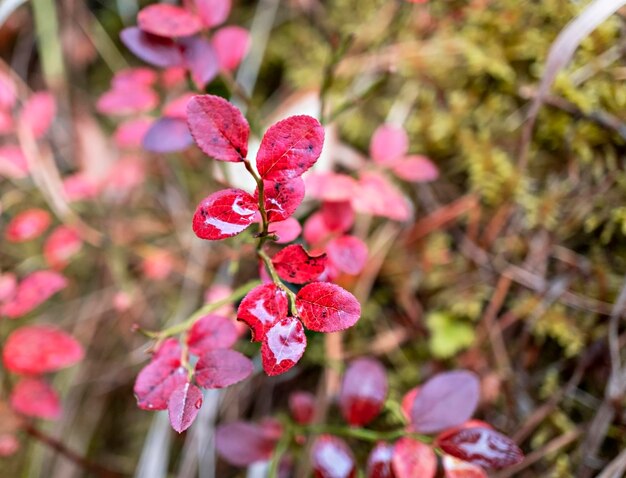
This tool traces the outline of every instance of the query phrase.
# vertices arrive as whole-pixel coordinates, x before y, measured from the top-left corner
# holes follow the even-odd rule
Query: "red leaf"
[[[185,63],[191,74],[192,79],[199,90],[204,90],[205,86],[213,80],[219,74],[219,62],[218,57],[211,43],[202,36],[198,35],[181,40],[182,51]]]
[[[142,145],[146,151],[158,153],[167,153],[181,151],[186,149],[194,143],[189,130],[187,123],[185,119],[167,117],[163,117],[154,121],[143,137]]]
[[[187,371],[181,365],[179,356],[173,357],[165,355],[157,356],[146,366],[141,370],[136,379],[134,387],[134,393],[137,399],[138,407],[145,410],[163,410],[167,409],[169,399],[173,392],[179,387],[187,383]]]
[[[311,330],[321,332],[334,332],[346,329],[354,325],[360,317],[361,309],[360,304],[352,294],[340,287],[332,283],[316,282],[304,286],[297,294],[296,303],[298,312],[305,326]]]
[[[221,349],[207,352],[201,356],[196,365],[195,372],[195,379],[199,386],[203,388],[214,389],[227,387],[243,380],[251,374],[254,368],[252,362],[247,357],[240,353],[229,349]]]
[[[187,343],[191,352],[196,355],[201,355],[214,349],[230,348],[237,340],[238,336],[237,329],[231,320],[219,315],[209,314],[198,320],[191,328],[187,337]]]
[[[231,9],[231,0],[194,0],[195,6],[198,14],[203,23],[206,27],[211,28],[220,25],[226,21]]]
[[[257,168],[262,178],[267,180],[282,181],[300,176],[314,164],[321,154],[324,138],[324,129],[318,121],[310,116],[302,115],[290,117],[277,123],[270,127],[263,137],[257,157]]]
[[[237,68],[249,50],[250,42],[250,34],[246,29],[236,26],[228,26],[220,29],[215,32],[211,40],[211,43],[216,53],[220,70],[232,71]]]
[[[442,460],[445,478],[488,478],[488,476],[484,470],[480,467],[459,459],[453,457],[449,455],[443,455]]]
[[[22,151],[18,146],[12,145],[4,145],[0,147],[0,175],[8,178],[21,179],[27,176],[29,172],[29,168],[27,160]]]
[[[205,154],[218,160],[233,162],[243,161],[247,154],[247,146],[250,130],[248,123],[239,110],[233,105],[221,97],[210,95],[200,95],[192,98],[187,104],[187,115],[189,128],[196,144]]]
[[[66,287],[67,281],[64,276],[56,272],[47,270],[40,270],[32,273],[21,281],[18,286],[15,295],[3,305],[0,311],[0,316],[5,316],[14,319],[22,316],[33,310],[44,302],[57,292]]]
[[[268,226],[268,232],[275,234],[279,238],[275,241],[279,244],[288,243],[296,239],[302,231],[300,224],[295,218],[291,217],[283,221],[273,222]]]
[[[374,161],[380,164],[388,164],[398,158],[405,156],[408,150],[409,141],[407,133],[403,128],[388,124],[379,126],[372,137],[370,145],[370,155]]]
[[[262,341],[265,337],[267,330],[278,321],[287,316],[288,310],[288,302],[286,293],[274,284],[272,283],[258,286],[251,290],[244,298],[240,304],[237,313],[237,319],[244,322],[250,327],[253,341]]]
[[[40,236],[49,226],[51,222],[51,218],[49,213],[42,209],[33,208],[22,212],[15,216],[8,224],[5,233],[6,239],[11,242],[23,242],[31,240]]]
[[[372,421],[381,412],[388,389],[388,385],[385,368],[379,361],[372,358],[360,358],[352,362],[348,367],[343,378],[339,399],[341,411],[344,418],[351,426],[362,426]]]
[[[286,220],[294,213],[302,201],[305,193],[303,180],[300,177],[281,182],[276,182],[264,180],[264,201],[268,219],[271,222]],[[255,198],[258,198],[258,188],[255,192]]]
[[[294,391],[289,396],[288,402],[290,413],[296,422],[302,425],[306,425],[312,422],[314,416],[315,406],[315,397],[312,393],[304,391]]]
[[[311,450],[311,461],[314,471],[315,478],[354,478],[356,475],[356,465],[354,456],[351,450],[343,440],[337,437],[329,435],[320,435],[313,444]]]
[[[183,8],[176,6],[162,3],[150,5],[144,8],[138,13],[137,20],[139,28],[145,32],[159,36],[169,38],[189,36],[199,32],[203,27],[200,19]]]
[[[524,455],[517,445],[508,437],[490,428],[464,428],[451,431],[438,438],[438,446],[447,453],[455,457],[475,465],[490,469],[499,469],[515,465],[523,460]]]
[[[341,237],[332,239],[327,245],[326,249],[328,254],[328,258],[335,268],[342,272],[353,275],[360,273],[365,266],[368,256],[368,250],[367,246],[362,240],[357,237],[349,235],[346,235]]]
[[[327,261],[326,254],[315,256],[310,256],[300,244],[287,246],[272,257],[272,263],[280,278],[286,281],[297,284],[303,284],[314,280],[320,276],[324,271]]]
[[[20,374],[39,374],[56,371],[73,365],[82,359],[84,354],[82,346],[73,337],[61,330],[49,325],[33,325],[19,328],[11,333],[4,344],[3,353],[3,360],[6,367],[9,371]]]
[[[411,416],[411,420],[414,430],[420,433],[432,433],[460,425],[471,417],[476,409],[480,396],[480,383],[478,378],[474,373],[463,370],[457,370],[438,374],[421,386],[420,391],[414,401]]]
[[[361,175],[356,192],[352,200],[352,205],[356,212],[380,216],[399,221],[406,221],[411,217],[412,211],[410,204],[404,195],[391,183],[383,176],[375,172],[368,172]]]
[[[261,354],[263,367],[267,375],[271,376],[281,374],[289,370],[299,361],[303,354],[307,343],[302,324],[297,318],[291,317],[286,317],[273,325],[266,333],[262,343]]]
[[[417,183],[422,182],[434,181],[439,177],[439,169],[433,164],[431,160],[424,156],[417,155],[413,155],[398,159],[392,163],[391,168],[396,176],[404,180]]]
[[[56,114],[56,102],[54,96],[48,92],[38,92],[29,97],[23,106],[20,115],[20,120],[24,126],[30,129],[35,138],[39,138],[45,134],[51,125]]]
[[[200,203],[193,217],[193,230],[199,238],[210,240],[219,240],[234,236],[240,233],[253,223],[258,209],[257,203],[251,195],[240,189],[225,189],[209,195]]]
[[[138,149],[142,147],[143,138],[153,122],[153,118],[138,118],[129,120],[119,125],[114,134],[114,140],[117,147],[124,149]]]
[[[122,30],[120,34],[120,38],[123,44],[135,55],[142,60],[154,66],[164,68],[178,66],[183,64],[183,58],[179,46],[171,39],[158,36],[147,33],[136,27],[129,27]]]
[[[19,413],[28,416],[37,418],[50,419],[58,418],[61,412],[61,408],[59,398],[57,394],[48,383],[39,378],[22,378],[15,386],[12,391],[10,399],[12,408]]]
[[[319,173],[315,172],[311,172],[305,179],[306,189],[308,195],[316,199],[333,202],[350,201],[356,192],[358,185],[355,179],[345,174],[330,172]]]
[[[216,448],[219,454],[228,462],[236,466],[247,466],[255,462],[269,460],[279,439],[274,430],[254,424],[240,421],[218,426],[216,432]]]
[[[391,444],[384,442],[378,442],[368,457],[366,473],[366,478],[395,478],[395,475],[393,471],[392,462],[394,448]]]
[[[397,478],[434,478],[437,467],[437,461],[435,453],[431,447],[421,442],[408,437],[404,437],[397,441],[394,447],[392,462],[394,473]]]
[[[168,402],[168,411],[170,423],[173,429],[179,433],[181,433],[191,426],[198,413],[203,401],[202,393],[199,388],[194,385],[187,382],[177,387],[172,393]]]
[[[82,241],[79,235],[73,228],[63,225],[56,228],[45,241],[43,248],[43,254],[49,266],[56,269],[62,269],[66,267],[72,257],[79,252],[82,247]]]
[[[326,227],[331,231],[341,233],[347,232],[354,225],[355,214],[350,201],[324,201],[320,210]]]

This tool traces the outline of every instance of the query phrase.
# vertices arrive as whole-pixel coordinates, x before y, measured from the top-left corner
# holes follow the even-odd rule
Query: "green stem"
[[[287,295],[290,307],[290,311],[292,316],[297,316],[296,301],[296,296],[282,281],[278,275],[269,256],[262,249],[258,249],[257,252],[258,255],[262,260],[272,280],[275,285],[283,290]]]
[[[373,442],[380,441],[389,441],[404,437],[409,436],[425,443],[432,443],[432,438],[428,436],[409,432],[404,428],[388,431],[378,431],[355,427],[350,427],[320,424],[304,426],[296,428],[296,433],[309,434],[329,434]]]
[[[279,441],[277,444],[273,454],[268,472],[268,478],[277,478],[279,470],[280,462],[282,458],[288,449],[293,436],[291,429],[287,428],[283,432]]]

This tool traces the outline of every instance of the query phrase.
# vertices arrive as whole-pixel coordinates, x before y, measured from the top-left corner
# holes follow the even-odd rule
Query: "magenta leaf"
[[[201,407],[203,400],[201,389],[188,382],[178,386],[172,393],[168,402],[168,411],[170,423],[174,430],[181,433],[191,426],[197,415]]]
[[[284,373],[293,367],[301,358],[306,348],[307,341],[302,324],[297,318],[291,317],[286,317],[275,323],[266,333],[262,343],[261,354],[263,367],[266,373],[271,376]]]
[[[20,374],[30,374],[35,375],[59,370],[73,365],[82,359],[84,355],[83,348],[75,339],[65,332],[50,325],[33,325],[20,327],[11,333],[4,344],[3,351],[3,360],[7,370]]]
[[[385,368],[378,360],[371,358],[360,358],[352,362],[348,367],[344,375],[339,396],[339,403],[343,417],[351,426],[362,426],[372,421],[381,412],[388,389],[388,383]]]
[[[136,379],[134,386],[134,393],[137,399],[139,408],[146,410],[163,410],[167,409],[170,397],[175,390],[187,382],[187,371],[181,365],[180,358],[163,355],[153,359],[150,363],[141,370]]]
[[[388,164],[398,158],[405,156],[408,150],[409,141],[407,133],[403,128],[388,124],[379,126],[372,137],[370,145],[370,155],[374,161],[380,164]]]
[[[343,440],[337,437],[330,435],[320,435],[313,444],[311,450],[311,462],[316,478],[354,478],[356,475],[356,464],[354,456],[351,450]]]
[[[51,215],[45,210],[37,208],[32,208],[22,212],[13,217],[6,227],[5,236],[9,242],[25,242],[37,238],[47,230],[51,223]]]
[[[450,455],[475,465],[490,469],[499,469],[515,465],[523,460],[524,455],[515,442],[506,436],[490,428],[460,428],[441,435],[437,440],[437,444],[442,450]]]
[[[194,0],[195,5],[198,15],[205,26],[206,27],[211,28],[220,25],[226,21],[231,9],[231,0]]]
[[[221,97],[210,95],[200,95],[192,98],[187,104],[187,117],[190,131],[197,145],[205,154],[218,160],[233,162],[243,161],[247,154],[247,146],[250,130],[248,123],[239,110],[233,105]]]
[[[264,199],[267,216],[269,222],[273,222],[285,220],[293,214],[303,200],[305,192],[303,180],[298,177],[291,180],[277,182],[264,180]],[[255,197],[258,198],[258,188],[255,192]]]
[[[187,336],[187,342],[190,352],[199,356],[214,349],[222,349],[232,347],[237,340],[238,336],[237,328],[232,321],[219,315],[209,314],[196,321],[190,330]]]
[[[216,432],[216,448],[221,457],[230,463],[236,466],[247,466],[256,462],[269,460],[272,454],[280,436],[273,429],[255,424],[240,421],[218,426]]]
[[[120,38],[123,44],[135,55],[142,60],[154,66],[163,68],[182,65],[183,59],[179,46],[171,39],[158,36],[147,33],[136,27],[129,27],[122,30],[120,34]]]
[[[437,461],[435,453],[430,446],[419,441],[408,437],[404,437],[396,442],[393,453],[392,464],[396,478],[412,478],[416,477],[425,478],[434,478],[437,468]]]
[[[445,478],[488,478],[487,473],[480,467],[459,459],[444,454],[442,458],[442,462]]]
[[[227,26],[216,31],[211,39],[211,43],[216,53],[220,70],[232,71],[237,68],[247,53],[251,42],[250,35],[246,29],[236,26]]]
[[[304,391],[294,391],[289,395],[288,404],[291,415],[298,424],[305,425],[311,423],[314,417],[315,407],[315,397],[312,393]]]
[[[26,377],[20,380],[14,387],[11,394],[10,401],[12,408],[19,413],[31,417],[47,419],[55,419],[61,414],[61,407],[58,395],[50,385],[42,379]]]
[[[193,217],[193,230],[199,238],[210,240],[219,240],[234,236],[240,233],[253,223],[258,209],[257,203],[252,196],[243,190],[231,188],[222,190],[212,194],[204,199],[199,205]]]
[[[170,358],[177,359],[181,357],[182,351],[179,340],[175,338],[168,338],[161,343],[159,347],[155,351],[153,355],[151,360],[154,361],[161,358]]]
[[[203,388],[212,389],[228,387],[245,379],[253,372],[253,364],[247,357],[240,353],[229,349],[221,349],[207,352],[202,355],[196,364],[195,373],[195,378],[198,385]]]
[[[396,176],[406,181],[418,183],[432,181],[438,178],[439,174],[439,170],[432,162],[432,161],[424,156],[416,155],[412,155],[395,160],[390,167]]]
[[[237,313],[237,319],[244,322],[251,328],[252,338],[253,341],[262,341],[265,337],[267,330],[278,321],[286,317],[288,310],[288,300],[285,292],[272,283],[256,286],[244,298],[239,306]]]
[[[191,136],[186,120],[178,118],[168,117],[162,117],[153,122],[143,137],[142,144],[146,151],[157,153],[167,153],[181,151],[187,148],[193,144],[193,139]]]
[[[47,300],[53,295],[63,289],[67,286],[67,281],[64,276],[56,272],[47,270],[40,270],[32,273],[21,281],[18,285],[14,296],[8,300],[0,309],[0,316],[4,316],[13,319],[23,316],[36,308]]]
[[[358,237],[349,235],[345,235],[331,240],[326,247],[328,258],[335,268],[342,272],[353,275],[360,273],[365,266],[368,256],[368,249],[366,244]]]
[[[432,433],[460,425],[471,417],[476,409],[480,396],[480,383],[478,378],[473,372],[462,370],[456,370],[435,375],[435,376],[422,385],[413,403],[411,414],[411,421],[414,430],[420,433]]]
[[[137,16],[137,21],[139,28],[145,32],[155,35],[168,38],[183,37],[192,35],[200,31],[203,26],[200,19],[183,8],[168,4],[161,3],[147,6],[140,11]]]
[[[354,325],[360,317],[361,309],[360,304],[353,295],[339,286],[331,283],[316,282],[304,286],[298,293],[296,299],[296,306],[301,319],[306,327],[311,330],[321,332],[334,332],[346,329]]]
[[[394,446],[385,442],[378,442],[371,452],[368,458],[366,472],[366,478],[396,478],[393,471],[392,462]]]
[[[327,229],[333,232],[343,233],[348,231],[353,226],[355,218],[355,213],[350,202],[351,201],[323,201],[320,211]]]
[[[211,82],[219,73],[219,61],[213,47],[210,42],[201,36],[198,35],[181,40],[180,42],[185,63],[191,74],[192,79],[199,90],[203,90],[207,84]]]
[[[287,246],[273,256],[272,263],[280,278],[286,281],[297,284],[303,284],[317,279],[325,270],[327,259],[325,254],[314,256],[309,255],[300,244]]]
[[[257,166],[259,173],[264,180],[282,181],[300,176],[314,164],[321,154],[324,138],[324,129],[318,121],[310,116],[301,115],[290,117],[277,123],[270,127],[263,137],[257,157]]]

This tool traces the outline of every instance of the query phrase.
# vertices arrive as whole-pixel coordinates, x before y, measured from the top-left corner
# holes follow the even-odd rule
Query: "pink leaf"
[[[151,362],[141,370],[136,379],[134,386],[134,393],[137,399],[138,407],[145,410],[163,410],[167,409],[170,397],[175,390],[187,382],[187,371],[181,365],[179,356],[174,357],[164,354],[160,356],[155,356]]]
[[[153,122],[143,138],[142,144],[146,151],[158,153],[167,153],[181,151],[186,149],[194,143],[189,130],[187,123],[184,119],[167,117],[163,117]]]
[[[195,5],[198,15],[206,28],[211,28],[220,25],[226,21],[231,9],[231,0],[194,0]]]
[[[411,416],[413,429],[420,433],[431,433],[460,425],[471,417],[476,409],[480,396],[480,383],[478,377],[472,372],[461,370],[454,371],[437,374],[423,385],[414,401]]]
[[[0,72],[0,110],[10,110],[15,104],[17,97],[17,90],[14,82],[12,78],[9,74],[4,72]]]
[[[367,246],[362,240],[355,236],[347,235],[333,239],[327,244],[326,249],[328,254],[328,258],[335,268],[342,272],[353,275],[360,273],[365,266],[368,256],[368,250]]]
[[[39,92],[32,95],[25,103],[22,108],[20,115],[20,120],[24,126],[30,129],[35,138],[39,138],[47,132],[56,114],[56,102],[54,96],[48,92]]]
[[[192,35],[200,31],[203,27],[200,19],[183,8],[168,4],[161,3],[147,6],[138,13],[137,20],[139,28],[145,32],[155,35],[168,38],[183,37]]]
[[[304,183],[300,177],[290,180],[278,182],[264,180],[264,199],[268,220],[272,222],[285,220],[291,216],[296,210],[304,198]],[[258,188],[255,192],[255,197],[258,198]]]
[[[207,352],[201,356],[196,365],[195,372],[195,379],[199,386],[203,388],[214,389],[227,387],[243,380],[251,374],[254,368],[252,362],[247,357],[240,353],[229,349],[221,349]]]
[[[112,79],[111,84],[113,88],[134,88],[151,87],[157,81],[157,75],[155,71],[147,67],[130,67],[117,71]]]
[[[98,100],[96,104],[96,109],[101,113],[107,115],[117,115],[121,116],[148,112],[156,107],[159,101],[158,97],[154,91],[147,87],[131,87],[125,86],[123,87],[116,87],[104,93]]]
[[[199,238],[210,240],[219,240],[234,236],[240,233],[253,223],[258,209],[257,203],[251,195],[240,189],[224,189],[209,196],[200,203],[193,217],[193,230]]]
[[[224,284],[217,283],[212,285],[205,291],[204,298],[205,303],[217,302],[227,298],[233,293],[232,288]],[[234,309],[233,303],[228,302],[213,312],[218,315],[229,316],[233,313]]]
[[[191,426],[198,413],[203,401],[202,393],[199,388],[194,385],[187,382],[177,387],[170,396],[168,403],[168,411],[170,423],[173,429],[179,433],[181,433]]]
[[[20,444],[18,440],[15,435],[9,434],[0,434],[0,457],[5,457],[10,456],[14,454],[19,450]]]
[[[169,117],[184,119],[186,120],[187,116],[187,103],[196,95],[193,93],[185,93],[179,96],[165,104],[163,108],[163,115]]]
[[[214,48],[210,42],[200,35],[198,35],[181,40],[182,51],[185,63],[191,74],[192,79],[199,90],[203,90],[207,84],[211,82],[219,73],[219,60]]]
[[[327,240],[332,233],[326,225],[323,215],[318,211],[309,217],[304,225],[303,236],[306,242],[312,245],[318,245]]]
[[[255,424],[240,421],[218,426],[216,433],[216,448],[221,457],[230,463],[236,466],[247,466],[256,462],[269,460],[278,441],[279,436],[272,430]]]
[[[409,141],[406,131],[402,128],[388,124],[379,126],[372,137],[370,145],[370,155],[374,161],[380,164],[388,164],[398,158],[405,156],[408,150]]]
[[[142,146],[143,139],[153,122],[153,118],[135,118],[122,123],[119,125],[114,134],[114,140],[117,147],[124,149],[140,149]]]
[[[51,222],[51,218],[49,213],[43,209],[33,208],[24,211],[13,217],[7,226],[5,233],[6,239],[11,242],[25,242],[37,238],[47,230]]]
[[[46,261],[51,268],[58,269],[62,269],[68,265],[71,258],[81,250],[83,241],[74,228],[63,225],[56,228],[45,241],[43,248],[43,254]]]
[[[300,224],[297,219],[290,217],[283,221],[273,222],[268,226],[268,232],[271,233],[276,234],[278,238],[276,242],[280,244],[288,243],[296,239],[302,231]]]
[[[8,178],[17,179],[21,179],[28,176],[29,170],[28,162],[22,151],[18,146],[12,145],[4,145],[0,147],[0,175]]]
[[[404,437],[397,441],[394,447],[392,462],[393,468],[396,478],[412,478],[416,477],[423,478],[434,478],[437,468],[437,461],[435,453],[431,447],[421,442],[408,437]]]
[[[122,157],[116,161],[110,169],[104,182],[105,188],[105,193],[111,200],[121,200],[136,189],[145,180],[146,172],[145,164],[141,157],[132,155]]]
[[[261,354],[263,367],[266,373],[270,376],[282,374],[290,369],[299,361],[303,354],[307,343],[302,324],[297,318],[291,317],[286,317],[275,323],[266,333],[262,343]]]
[[[243,161],[247,154],[247,146],[250,130],[248,123],[239,110],[232,104],[220,97],[211,95],[200,95],[192,98],[187,104],[187,119],[190,131],[197,145],[205,154],[218,160],[233,162]]]
[[[391,165],[392,170],[396,176],[406,181],[414,182],[418,183],[423,182],[433,181],[437,179],[439,175],[439,169],[433,164],[431,160],[424,156],[416,155],[412,155],[395,160]]]
[[[395,478],[392,466],[392,461],[394,448],[391,444],[384,442],[378,442],[369,455],[367,463],[366,478]]]
[[[100,186],[99,181],[83,172],[79,172],[63,178],[63,191],[69,201],[77,201],[91,199],[95,198],[100,193]]]
[[[155,361],[162,358],[177,359],[181,358],[182,351],[179,340],[174,338],[168,338],[160,344],[160,346],[155,350],[153,355],[151,361]]]
[[[345,174],[330,172],[319,173],[312,172],[306,177],[305,182],[307,194],[311,197],[319,200],[335,202],[350,201],[356,192],[358,185],[355,179]]]
[[[515,465],[523,460],[524,455],[517,445],[508,437],[490,428],[462,428],[443,434],[438,438],[437,443],[440,448],[450,455],[475,465],[490,469],[499,469]]]
[[[272,263],[280,278],[286,281],[297,284],[303,284],[314,280],[322,274],[326,266],[327,259],[325,254],[314,256],[309,255],[302,246],[298,244],[285,247],[272,257]]]
[[[343,417],[351,426],[362,426],[372,421],[381,412],[388,389],[388,384],[385,369],[380,362],[372,358],[360,358],[352,362],[348,367],[344,375],[339,396],[339,403]]]
[[[257,157],[257,168],[262,178],[267,180],[282,181],[300,176],[314,164],[321,154],[324,138],[324,129],[317,120],[309,116],[302,115],[300,116],[293,116],[279,122],[270,127],[263,137]]]
[[[305,326],[310,330],[322,332],[335,332],[349,328],[359,320],[361,311],[360,304],[352,294],[340,287],[332,283],[316,282],[304,286],[298,293],[296,299],[296,306],[299,314]]]
[[[287,316],[288,308],[288,300],[285,292],[272,283],[258,286],[251,290],[244,298],[239,306],[237,313],[237,319],[244,322],[250,327],[253,341],[262,341],[270,327],[280,320]]]
[[[321,209],[321,213],[325,224],[328,229],[333,232],[343,233],[348,231],[353,226],[355,218],[355,213],[350,201],[323,201]]]
[[[409,421],[411,420],[411,415],[413,406],[415,399],[419,393],[421,387],[417,386],[411,389],[407,392],[406,392],[401,401],[401,409],[403,414],[405,418]]]
[[[73,365],[82,359],[84,355],[83,348],[73,337],[61,330],[49,325],[33,325],[21,327],[11,333],[4,344],[3,353],[3,360],[7,370],[20,374],[31,374],[35,375],[59,370]]]
[[[17,280],[15,274],[7,272],[0,274],[0,303],[4,302],[13,297],[17,290]]]
[[[219,67],[221,70],[232,71],[237,68],[249,50],[250,42],[251,41],[249,32],[245,29],[237,26],[227,26],[216,31],[211,39],[211,43],[217,56]]]
[[[11,134],[14,130],[14,125],[13,116],[11,112],[4,111],[0,109],[0,135]]]
[[[39,378],[22,378],[15,386],[12,391],[10,399],[11,405],[14,410],[24,415],[37,418],[48,419],[53,419],[58,418],[61,412],[61,407],[58,395],[47,382]]]
[[[218,349],[229,348],[234,345],[238,337],[237,329],[231,320],[219,315],[209,314],[198,320],[191,328],[187,337],[187,342],[190,352],[196,355],[200,356],[214,349]]]
[[[168,91],[176,88],[186,86],[187,71],[185,67],[181,66],[170,66],[161,72],[161,82],[163,87]],[[194,97],[194,92],[189,95]],[[184,116],[186,119],[186,110]]]
[[[443,455],[442,461],[443,465],[445,478],[488,478],[488,476],[484,470],[480,467],[459,459],[453,457],[449,455]]]
[[[410,204],[404,195],[392,184],[383,176],[374,172],[368,172],[361,175],[356,193],[352,199],[352,205],[356,212],[380,216],[399,221],[406,221],[411,217],[412,211]]]
[[[4,315],[9,318],[14,319],[23,316],[36,308],[47,300],[56,293],[66,287],[67,283],[66,278],[57,272],[46,270],[40,270],[32,273],[22,280],[18,286],[15,295],[0,308],[0,316]]]
[[[354,478],[356,475],[356,465],[354,455],[346,443],[340,438],[330,435],[320,435],[313,444],[311,450],[311,462],[316,478]]]
[[[312,422],[315,410],[315,397],[312,393],[304,391],[294,391],[289,395],[288,404],[290,412],[296,422],[302,425],[306,425]]]
[[[171,39],[158,36],[147,33],[136,27],[129,27],[122,30],[120,34],[120,38],[123,44],[135,55],[142,60],[154,66],[163,68],[179,66],[183,64],[183,58],[179,46]]]
[[[173,271],[175,264],[175,258],[169,250],[165,249],[151,249],[142,260],[141,267],[143,275],[148,279],[158,281],[166,279]]]

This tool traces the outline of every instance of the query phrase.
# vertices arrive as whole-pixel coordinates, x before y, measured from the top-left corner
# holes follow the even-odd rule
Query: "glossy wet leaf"
[[[280,278],[285,281],[297,284],[303,284],[317,279],[325,270],[327,259],[325,254],[314,256],[310,255],[301,245],[297,244],[285,247],[272,257],[272,263]]]
[[[137,21],[139,28],[145,32],[155,35],[168,38],[183,37],[192,35],[200,31],[203,26],[199,18],[183,8],[173,5],[162,3],[150,5],[142,9],[137,16]]]
[[[230,188],[222,190],[212,194],[203,200],[198,206],[193,218],[193,230],[199,238],[210,240],[219,240],[234,236],[240,233],[253,223],[258,209],[257,203],[251,195],[242,190]]]
[[[268,329],[262,343],[261,352],[262,364],[266,374],[270,376],[282,374],[292,368],[301,358],[306,348],[306,338],[302,324],[296,317],[285,317]]]
[[[303,180],[299,177],[291,180],[277,182],[264,180],[264,201],[268,219],[271,222],[281,221],[290,217],[296,210],[302,201],[305,193]],[[258,188],[255,192],[255,197],[258,197]]]
[[[434,478],[437,468],[437,459],[434,451],[430,446],[419,441],[408,437],[403,437],[395,443],[392,461],[392,465],[396,478]]]
[[[0,308],[0,316],[5,316],[12,319],[20,317],[30,312],[42,304],[55,294],[67,286],[67,279],[62,275],[54,271],[48,270],[40,270],[32,273],[19,282],[14,295],[6,301],[4,305]]]
[[[202,405],[203,399],[201,390],[193,384],[187,382],[177,387],[172,393],[168,402],[168,412],[170,423],[173,429],[179,433],[181,433],[190,427],[197,415]]]
[[[203,388],[214,389],[227,387],[243,380],[251,374],[254,368],[252,362],[247,357],[240,353],[229,349],[222,349],[206,352],[201,356],[196,365],[195,372],[195,378],[198,385]]]
[[[19,380],[13,388],[10,398],[10,402],[13,409],[20,414],[35,418],[50,419],[58,418],[61,412],[61,406],[59,398],[57,394],[47,382],[40,378],[30,377],[26,377]]]
[[[190,352],[196,355],[201,355],[212,350],[232,347],[237,340],[238,336],[237,329],[233,321],[219,315],[209,314],[196,321],[190,330],[187,336],[187,342]]]
[[[394,447],[392,444],[384,442],[378,442],[370,453],[367,461],[366,474],[366,478],[396,478],[392,466],[392,462]]]
[[[388,383],[385,368],[379,361],[373,358],[366,357],[352,361],[346,370],[342,382],[339,397],[339,402],[342,415],[348,424],[355,426],[363,426],[370,422],[377,417],[383,407],[388,390]]]
[[[445,478],[488,478],[488,476],[484,470],[480,467],[459,459],[444,454],[442,458],[442,462]]]
[[[360,317],[361,309],[360,304],[353,295],[336,284],[321,282],[316,282],[305,285],[298,293],[296,299],[296,305],[300,318],[308,329],[321,332],[334,332],[346,329],[354,325]]]
[[[321,435],[315,439],[311,449],[311,463],[315,478],[354,478],[356,475],[356,464],[354,456],[351,450],[344,440],[331,435]]]
[[[286,317],[288,310],[288,301],[286,293],[274,284],[270,283],[261,285],[254,288],[246,295],[240,304],[237,313],[237,319],[244,322],[250,327],[253,341],[262,341],[267,331],[276,322]]]

